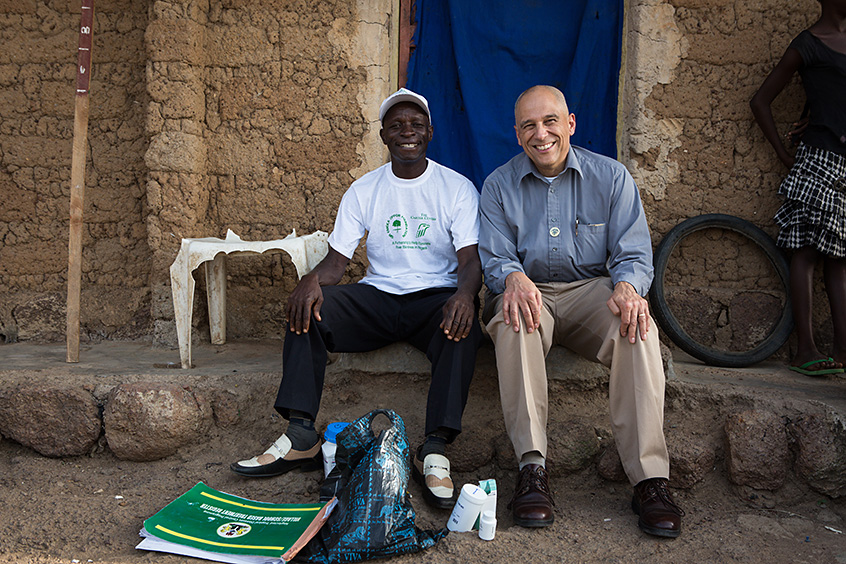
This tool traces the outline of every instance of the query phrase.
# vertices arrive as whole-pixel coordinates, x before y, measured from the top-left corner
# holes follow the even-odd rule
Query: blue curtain
[[[623,20],[623,0],[417,0],[416,48],[409,63],[407,86],[429,99],[435,135],[428,152],[430,158],[468,176],[480,190],[486,176],[521,150],[515,138],[513,107],[516,97],[527,88],[536,84],[550,84],[564,91],[571,112],[576,115],[576,132],[572,139],[573,144],[616,158],[617,103]]]

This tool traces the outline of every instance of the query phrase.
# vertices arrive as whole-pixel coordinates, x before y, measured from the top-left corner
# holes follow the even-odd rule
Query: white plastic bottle
[[[497,522],[494,511],[483,511],[480,519],[479,536],[481,539],[489,541],[494,540]]]
[[[328,425],[324,435],[324,442],[322,446],[324,474],[327,478],[335,464],[335,457],[337,445],[336,442],[336,436],[350,423],[344,422],[333,422]]]
[[[487,497],[487,495],[484,490],[474,484],[467,483],[463,485],[460,493],[447,524],[447,528],[453,532],[466,532],[471,531],[476,521],[480,514],[482,506]]]

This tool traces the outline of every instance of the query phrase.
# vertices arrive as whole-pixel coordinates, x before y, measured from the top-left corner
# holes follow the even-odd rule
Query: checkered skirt
[[[773,218],[780,227],[777,244],[783,248],[796,249],[810,245],[825,255],[840,258],[846,256],[846,156],[800,143],[796,153],[795,164],[780,186],[779,191],[786,199]]]

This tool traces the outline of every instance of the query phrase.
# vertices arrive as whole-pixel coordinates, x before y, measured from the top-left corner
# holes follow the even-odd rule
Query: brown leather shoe
[[[551,525],[554,520],[553,506],[554,502],[548,481],[548,474],[545,468],[536,464],[528,464],[518,474],[517,484],[514,495],[508,507],[512,509],[515,524],[525,527],[543,527]]]
[[[673,500],[668,488],[668,481],[663,478],[650,478],[642,481],[635,486],[632,501],[632,509],[639,517],[638,525],[640,529],[649,534],[658,536],[674,538],[679,536],[681,529],[681,518],[685,513]]]

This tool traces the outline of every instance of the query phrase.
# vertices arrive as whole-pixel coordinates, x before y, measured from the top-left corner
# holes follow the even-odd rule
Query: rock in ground
[[[156,460],[173,454],[181,447],[198,439],[208,429],[212,419],[211,410],[206,400],[184,387],[172,384],[143,383],[122,384],[114,388],[109,395],[104,415],[104,423],[109,447],[118,458],[136,461],[147,461]]]
[[[102,430],[98,403],[92,393],[80,387],[66,388],[47,386],[25,386],[20,388],[7,388],[0,391],[0,433],[46,456],[55,457],[89,454],[96,444]]]
[[[759,410],[749,410],[728,416],[725,425],[727,451],[726,460],[729,479],[735,484],[749,486],[757,489],[776,490],[783,485],[790,467],[790,454],[786,431],[781,418],[770,412]]]

